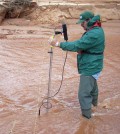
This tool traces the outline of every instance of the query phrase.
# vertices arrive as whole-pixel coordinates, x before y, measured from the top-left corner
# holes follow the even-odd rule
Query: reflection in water
[[[47,44],[47,40],[52,32],[51,29],[43,28],[42,27],[38,29],[33,27],[30,29],[35,31],[30,35],[39,33],[40,38],[34,39],[28,39],[27,34],[27,27],[24,29],[19,27],[19,29],[23,35],[25,39],[19,39],[16,33],[12,33],[16,39],[11,37],[11,39],[2,39],[0,43],[0,109],[0,134],[8,134],[12,133],[17,134],[102,134],[118,134],[120,130],[119,126],[120,118],[120,94],[119,89],[120,83],[116,82],[120,79],[119,72],[120,67],[119,66],[120,56],[119,54],[120,48],[118,45],[120,41],[118,37],[120,36],[116,32],[120,30],[112,28],[112,36],[109,31],[111,27],[108,22],[108,24],[104,26],[107,36],[105,58],[105,68],[99,81],[100,88],[99,105],[97,109],[93,108],[94,115],[92,119],[88,120],[81,117],[81,113],[77,97],[77,88],[79,84],[79,75],[77,74],[76,63],[76,53],[69,53],[65,69],[64,80],[61,90],[58,95],[54,97],[51,101],[52,105],[52,110],[51,108],[47,114],[45,108],[42,108],[40,118],[38,115],[38,110],[42,100],[47,94],[48,75],[49,67],[49,56],[48,52],[50,48]],[[54,95],[57,91],[60,84],[62,68],[65,56],[65,52],[57,48],[54,48],[53,60],[52,79],[52,83],[50,95]],[[74,29],[69,30],[71,37],[71,35],[78,26],[74,26]],[[116,27],[120,27],[118,23],[116,23]],[[47,33],[44,38],[42,36]],[[16,27],[13,27],[13,31]],[[115,26],[111,23],[110,25]]]

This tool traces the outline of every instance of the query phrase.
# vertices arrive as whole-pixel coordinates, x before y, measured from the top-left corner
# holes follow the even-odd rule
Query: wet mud
[[[50,49],[48,42],[49,37],[53,34],[54,30],[53,31],[54,26],[49,25],[29,26],[20,26],[12,25],[0,26],[0,134],[119,134],[120,130],[120,72],[120,21],[110,22],[103,23],[103,27],[105,31],[106,39],[106,44],[104,64],[104,68],[101,76],[98,81],[99,87],[99,104],[97,108],[93,108],[94,116],[89,120],[82,118],[78,98],[79,75],[77,71],[76,62],[76,53],[69,52],[65,68],[64,79],[62,87],[59,93],[51,100],[52,108],[47,111],[43,106],[41,109],[41,116],[38,115],[39,110],[41,103],[43,99],[47,94],[48,90],[48,85],[49,63],[50,55],[48,52]],[[50,96],[54,95],[58,90],[60,85],[61,79],[62,69],[66,53],[58,48],[53,48],[52,78],[51,80],[52,82],[50,92]],[[80,37],[84,31],[79,25],[73,25],[68,24],[68,33],[70,41],[74,40]]]

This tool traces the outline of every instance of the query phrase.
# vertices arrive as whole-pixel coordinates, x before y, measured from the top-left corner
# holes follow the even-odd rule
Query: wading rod
[[[52,66],[53,52],[53,47],[51,45],[51,48],[49,52],[48,53],[50,54],[50,58],[49,71],[49,76],[48,83],[48,87],[47,100],[47,107],[46,110],[48,114],[49,107],[49,103],[50,95],[51,81],[52,70]]]

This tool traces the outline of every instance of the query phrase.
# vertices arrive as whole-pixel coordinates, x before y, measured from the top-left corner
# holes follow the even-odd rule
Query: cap
[[[79,24],[85,21],[86,20],[90,19],[94,17],[94,13],[90,11],[86,11],[82,13],[81,12],[80,17],[77,23],[78,24]]]

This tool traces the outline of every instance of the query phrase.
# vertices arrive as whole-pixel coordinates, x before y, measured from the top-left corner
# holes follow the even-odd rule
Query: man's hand
[[[49,45],[56,47],[59,47],[60,45],[60,44],[53,35],[52,37],[50,37],[48,41]]]

